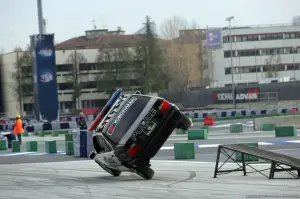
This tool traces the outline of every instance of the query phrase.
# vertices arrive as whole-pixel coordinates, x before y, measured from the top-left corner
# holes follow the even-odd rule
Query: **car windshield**
[[[123,105],[116,117],[115,117],[108,130],[106,131],[107,133],[108,138],[116,144],[120,143],[119,142],[123,137],[144,109],[148,102],[149,102],[150,98],[145,96],[134,96]]]

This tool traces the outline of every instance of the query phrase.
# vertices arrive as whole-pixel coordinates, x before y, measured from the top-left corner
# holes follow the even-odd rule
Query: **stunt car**
[[[107,172],[114,176],[118,176],[124,171],[133,172],[145,179],[152,179],[154,172],[150,167],[150,159],[154,157],[174,130],[178,128],[186,131],[191,125],[191,121],[179,110],[177,106],[162,98],[153,96],[143,95],[139,92],[128,95],[122,95],[122,89],[118,89],[112,96],[92,123],[88,130],[93,133],[93,143],[94,149],[89,156],[92,159]]]

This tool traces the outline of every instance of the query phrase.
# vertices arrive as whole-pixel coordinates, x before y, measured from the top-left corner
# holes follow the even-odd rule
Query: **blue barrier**
[[[81,130],[77,129],[72,131],[73,142],[74,152],[74,156],[79,157],[87,157],[93,148],[92,141],[92,135],[85,130]]]
[[[232,117],[237,115],[237,113],[239,113],[243,116],[256,115],[263,115],[270,114],[274,111],[272,109],[268,110],[267,109],[264,109],[260,110],[221,110],[217,112],[213,111],[208,111],[206,112],[197,110],[188,112],[186,113],[187,115],[194,116],[194,118],[201,118],[201,119],[209,115],[210,114],[214,114],[219,117]],[[282,114],[289,113],[291,109],[295,109],[298,112],[300,110],[298,107],[294,107],[292,108],[283,108],[278,110],[278,113],[284,113]]]

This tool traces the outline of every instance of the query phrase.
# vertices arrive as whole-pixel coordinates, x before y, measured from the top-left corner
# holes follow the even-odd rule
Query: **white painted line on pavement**
[[[182,163],[189,164],[187,163],[198,164],[211,164],[215,165],[215,161],[211,162],[207,162],[193,161],[189,161],[177,160],[179,161],[173,160],[152,160],[150,161],[157,162],[172,163]],[[271,163],[260,163],[256,164],[252,164],[255,165],[264,166],[269,164]],[[236,165],[236,163],[230,162],[226,162],[225,165]],[[219,162],[219,165],[223,164],[223,162]]]
[[[289,140],[291,141],[287,141],[285,142],[294,143],[300,143],[300,140]]]

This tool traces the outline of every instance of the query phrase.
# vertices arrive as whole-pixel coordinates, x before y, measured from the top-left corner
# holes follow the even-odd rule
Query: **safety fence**
[[[23,124],[23,127],[25,131],[29,132],[48,131],[54,130],[69,129],[73,129],[77,127],[76,121],[70,121],[66,122],[59,122],[43,123],[25,124]],[[1,124],[0,127],[0,131],[13,131],[14,124]]]
[[[184,114],[191,118],[198,120],[203,120],[205,117],[210,116],[214,116],[216,121],[217,120],[221,120],[242,119],[259,117],[274,116],[292,114],[296,114],[299,112],[300,108],[296,107],[292,108],[287,108],[276,110],[265,109],[261,110],[233,110],[213,111],[207,111],[207,112],[195,110],[195,111],[184,112],[186,113]]]

